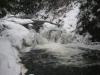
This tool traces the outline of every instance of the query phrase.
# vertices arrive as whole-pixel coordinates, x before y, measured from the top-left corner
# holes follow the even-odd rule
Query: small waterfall
[[[38,33],[35,33],[33,43],[35,45],[45,44],[49,41],[47,39],[42,36]]]
[[[86,75],[91,74],[95,75],[100,74],[99,70],[100,68],[100,44],[96,45],[88,45],[91,44],[88,41],[89,35],[88,33],[85,37],[72,33],[68,34],[66,31],[58,28],[53,29],[41,30],[41,32],[40,33],[36,33],[35,39],[34,40],[35,46],[31,51],[24,54],[22,58],[23,64],[25,64],[25,65],[28,70],[26,74],[27,75],[31,74],[40,75],[72,75],[82,75],[80,74]],[[87,41],[89,44],[86,44]],[[97,70],[94,70],[95,69]]]
[[[4,26],[8,27],[4,29],[2,25],[0,25],[1,26],[0,30],[3,31],[2,34],[0,32],[0,36],[3,36],[7,38],[11,44],[11,46],[10,49],[9,48],[5,49],[7,45],[6,45],[4,41],[3,41],[4,43],[0,42],[1,46],[1,52],[4,52],[4,54],[6,49],[7,53],[8,51],[8,54],[6,53],[6,58],[8,58],[8,56],[9,52],[8,49],[11,50],[13,49],[11,47],[12,47],[16,48],[13,50],[17,51],[21,50],[22,54],[21,53],[21,58],[19,58],[19,52],[18,55],[16,54],[17,57],[22,60],[21,62],[22,64],[16,63],[17,59],[12,57],[13,53],[11,55],[12,59],[13,59],[15,64],[15,69],[18,67],[17,65],[21,66],[18,68],[21,70],[15,70],[17,75],[19,75],[20,72],[22,72],[20,67],[22,67],[24,70],[24,74],[29,75],[67,75],[82,75],[80,74],[86,75],[90,74],[90,71],[94,73],[98,73],[98,75],[100,74],[99,70],[100,68],[100,43],[91,43],[88,39],[92,37],[87,33],[83,36],[79,35],[74,32],[68,32],[67,28],[65,26],[61,27],[56,27],[58,26],[50,25],[49,27],[45,27],[49,25],[50,24],[48,24],[42,28],[41,27],[40,32],[36,32],[35,30],[31,28],[27,29],[22,26],[22,25],[14,23],[15,22],[9,22],[10,20],[9,18],[9,21],[5,22],[7,21],[3,22],[7,25]],[[0,61],[2,59],[5,63],[3,63],[1,64],[6,64],[8,69],[11,65],[13,67],[12,62],[8,59],[10,63],[10,65],[6,63],[8,63],[7,61],[5,62],[2,57],[0,57]],[[96,71],[92,71],[98,66],[99,69],[95,72]],[[1,65],[3,69],[3,67],[4,67],[3,71],[5,71],[5,66],[3,66]],[[11,73],[13,71],[13,75],[15,72],[11,68]],[[6,75],[12,75],[5,72],[2,73],[6,73]],[[71,24],[66,22],[68,22],[69,21],[65,22],[68,24]],[[26,71],[26,67],[27,69],[27,74]],[[25,69],[24,67],[23,65],[25,65]],[[21,20],[20,24],[22,22]],[[68,26],[66,24],[64,25]],[[3,46],[4,49],[2,49]],[[0,73],[2,71],[1,69]],[[19,33],[20,30],[20,35]],[[18,21],[19,23],[19,20]],[[72,28],[73,30],[73,27]]]
[[[62,28],[53,28],[51,29],[52,28],[45,30],[46,29],[42,30],[41,29],[40,35],[47,39],[47,40],[52,42],[64,44],[71,43],[73,41],[74,37],[74,33],[67,33],[67,31]]]

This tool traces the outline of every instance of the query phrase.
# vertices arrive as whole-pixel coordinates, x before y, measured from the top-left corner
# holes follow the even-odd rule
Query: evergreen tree
[[[80,11],[78,18],[79,19],[77,27],[78,31],[77,32],[83,35],[84,34],[88,32],[89,33],[92,35],[92,41],[100,41],[100,33],[99,35],[100,31],[100,1],[98,0],[81,0],[80,4],[81,2]]]
[[[70,5],[71,1],[74,1],[72,0],[0,0],[0,12],[3,12],[1,13],[3,16],[4,10],[6,14],[7,11],[13,14],[15,14],[21,12],[25,13],[26,14],[34,14],[40,10],[42,9],[46,9],[47,11],[48,12],[52,10],[54,11],[59,8],[65,5],[68,6],[69,3]]]

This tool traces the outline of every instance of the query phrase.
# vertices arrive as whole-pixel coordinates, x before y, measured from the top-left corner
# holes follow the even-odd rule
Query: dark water
[[[28,70],[26,74],[27,75],[31,74],[38,75],[100,75],[100,63],[99,65],[100,57],[100,51],[96,50],[90,51],[92,50],[87,50],[83,48],[82,50],[83,50],[87,51],[82,54],[79,55],[83,57],[82,60],[80,60],[81,61],[85,62],[83,63],[85,64],[78,65],[74,65],[74,61],[73,64],[69,65],[62,64],[60,63],[61,61],[64,62],[60,59],[59,59],[54,55],[53,55],[45,50],[41,49],[35,50],[33,50],[27,53],[24,53],[22,57],[21,57],[23,65],[24,63],[25,65],[25,66]],[[73,60],[74,59],[75,61],[75,58],[71,59]],[[79,62],[79,60],[77,61],[78,62]],[[71,62],[70,60],[69,62]]]

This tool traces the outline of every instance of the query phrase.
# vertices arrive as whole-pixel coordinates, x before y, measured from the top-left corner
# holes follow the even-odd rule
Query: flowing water
[[[3,31],[3,29],[2,27],[5,27],[3,32],[2,32],[1,36],[4,36],[10,40],[11,40],[11,47],[14,46],[15,50],[15,51],[20,50],[21,56],[21,64],[23,64],[27,70],[27,71],[25,75],[100,75],[100,42],[92,42],[88,39],[91,37],[88,33],[84,37],[77,34],[72,30],[75,29],[76,25],[75,27],[76,22],[73,22],[78,20],[76,19],[75,19],[76,11],[78,14],[79,9],[75,9],[75,11],[72,11],[67,14],[67,19],[64,19],[64,21],[66,21],[64,26],[60,27],[59,27],[52,25],[49,26],[49,24],[43,26],[40,30],[40,32],[36,32],[33,28],[27,29],[20,25],[24,23],[22,22],[26,22],[26,20],[18,19],[17,20],[18,21],[13,21],[14,19],[14,18],[8,19],[7,22],[5,20],[4,24],[5,22],[4,26],[2,24],[0,29],[1,30]],[[11,50],[13,49],[9,49],[7,45],[7,49],[5,46],[2,50],[6,51],[5,50],[9,53],[8,49]],[[20,67],[20,64],[15,62],[17,60],[15,57],[14,60],[15,66],[17,63]],[[19,31],[22,32],[19,36]],[[18,71],[18,75],[20,73],[19,69]],[[19,58],[18,54],[15,55]],[[5,66],[9,69],[8,65]],[[1,47],[3,43],[1,41]],[[9,62],[7,60],[5,64]],[[27,21],[30,23],[31,20]],[[71,25],[69,25],[73,23],[75,24]],[[75,13],[75,14],[71,15],[73,13]],[[30,48],[26,48],[26,46],[28,47]],[[13,57],[12,55],[11,53],[11,57]],[[11,64],[12,68],[14,68],[13,67]],[[11,70],[12,71],[14,69],[11,69]],[[70,30],[65,30],[68,29]],[[32,37],[30,36],[33,35]],[[5,57],[8,58],[7,56]],[[11,62],[10,59],[9,61]],[[5,54],[7,55],[7,53]],[[14,71],[13,73],[15,73]],[[5,74],[7,75],[7,73]],[[9,75],[11,75],[10,73]],[[16,17],[15,19],[16,20]],[[9,22],[10,21],[12,22]],[[16,24],[17,23],[19,24]],[[72,31],[74,32],[71,32]],[[26,49],[23,49],[24,48]],[[24,51],[25,50],[27,51]],[[3,66],[2,67],[3,69]],[[4,72],[4,69],[3,70]]]
[[[22,63],[25,64],[25,65],[28,70],[26,74],[27,75],[31,74],[38,75],[90,75],[88,74],[95,75],[100,75],[100,71],[99,73],[100,67],[100,43],[96,42],[96,43],[89,42],[85,36],[84,38],[81,36],[75,35],[75,33],[67,33],[64,29],[58,28],[52,28],[50,29],[42,29],[40,33],[36,33],[35,36],[36,34],[34,41],[34,47],[30,52],[24,53],[21,59],[23,60]]]
[[[77,20],[76,17],[78,15],[79,11],[79,6],[75,6],[75,8],[66,14],[66,18],[62,18],[64,19],[64,26],[60,27],[55,26],[47,23],[43,25],[43,27],[39,30],[41,31],[37,33],[35,32],[34,42],[33,40],[34,47],[30,50],[32,51],[25,53],[21,54],[24,55],[21,57],[22,61],[22,62],[28,70],[26,74],[27,75],[31,74],[36,75],[100,75],[100,71],[99,73],[100,67],[100,43],[98,42],[92,42],[88,39],[92,37],[87,33],[86,34],[84,37],[77,34],[73,31],[76,27]]]

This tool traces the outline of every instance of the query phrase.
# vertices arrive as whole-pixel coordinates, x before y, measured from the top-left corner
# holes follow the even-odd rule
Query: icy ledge
[[[23,64],[20,63],[21,61],[19,56],[21,52],[25,52],[26,50],[30,50],[30,49],[32,45],[32,40],[34,39],[33,37],[33,33],[29,33],[31,32],[20,24],[9,20],[3,19],[4,20],[0,20],[0,75],[25,75],[23,74],[27,71],[26,70],[23,65]],[[26,21],[28,20],[26,20],[19,20],[23,22]]]

